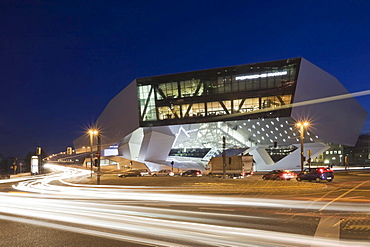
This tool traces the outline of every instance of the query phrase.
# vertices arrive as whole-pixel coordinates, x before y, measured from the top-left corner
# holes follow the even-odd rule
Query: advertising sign
[[[31,174],[33,175],[38,174],[39,168],[38,170],[39,162],[39,157],[37,156],[32,156],[31,159]]]

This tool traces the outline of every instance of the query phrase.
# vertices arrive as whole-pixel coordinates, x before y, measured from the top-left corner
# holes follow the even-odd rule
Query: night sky
[[[370,0],[364,0],[284,0],[280,1],[204,0],[169,1],[165,0],[147,1],[73,0],[0,0],[0,7],[0,152],[5,156],[24,156],[29,152],[34,152],[39,145],[49,154],[64,151],[96,120],[110,100],[136,78],[150,76],[298,57],[303,57],[336,77],[351,93],[370,89]],[[357,99],[370,113],[370,96],[363,96]],[[369,117],[362,133],[370,132]],[[342,121],[354,121],[344,117]]]

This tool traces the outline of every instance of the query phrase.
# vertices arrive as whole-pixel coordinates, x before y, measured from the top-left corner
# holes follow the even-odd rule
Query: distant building
[[[257,170],[286,169],[300,169],[300,132],[294,125],[299,121],[309,121],[310,125],[304,129],[304,138],[305,156],[309,149],[312,158],[318,157],[330,147],[324,143],[354,146],[368,113],[363,108],[354,98],[350,97],[332,101],[325,101],[326,97],[349,94],[348,92],[336,78],[301,57],[283,60],[218,68],[136,79],[110,101],[95,123],[102,133],[102,156],[117,156],[146,163],[165,163],[170,153],[173,161],[178,157],[196,156],[205,162],[222,152],[222,137],[226,136],[226,148],[231,149],[246,150],[254,156]],[[73,142],[77,153],[83,153],[89,145],[89,135],[84,135]]]
[[[344,147],[344,151],[343,152],[346,157],[346,163],[347,161],[349,166],[370,166],[370,134],[368,133],[369,134],[364,134],[360,135],[354,147]]]

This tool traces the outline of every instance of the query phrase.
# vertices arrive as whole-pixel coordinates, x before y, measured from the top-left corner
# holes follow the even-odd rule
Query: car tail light
[[[241,173],[241,176],[245,176],[247,174],[245,173]]]
[[[318,173],[323,173],[324,172],[324,168],[323,170],[322,168],[318,170],[320,172]]]
[[[255,173],[252,171],[251,170],[250,175],[253,175]]]

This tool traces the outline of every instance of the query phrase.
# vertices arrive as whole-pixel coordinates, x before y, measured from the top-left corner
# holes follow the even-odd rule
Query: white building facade
[[[256,163],[256,170],[288,169],[295,170],[300,169],[300,133],[296,126],[297,122],[308,121],[309,125],[304,131],[304,149],[310,150],[312,159],[330,148],[326,143],[354,146],[368,114],[355,98],[348,96],[348,92],[337,79],[323,70],[302,58],[293,58],[282,60],[234,66],[136,79],[111,100],[95,123],[102,135],[102,156],[117,156],[149,164],[165,164],[170,155],[174,161],[178,157],[196,157],[205,162],[223,150],[222,138],[226,137],[226,149],[245,150],[252,154]],[[73,142],[77,152],[84,152],[84,147],[89,146],[89,135],[84,135]],[[333,97],[345,94],[345,97]]]

